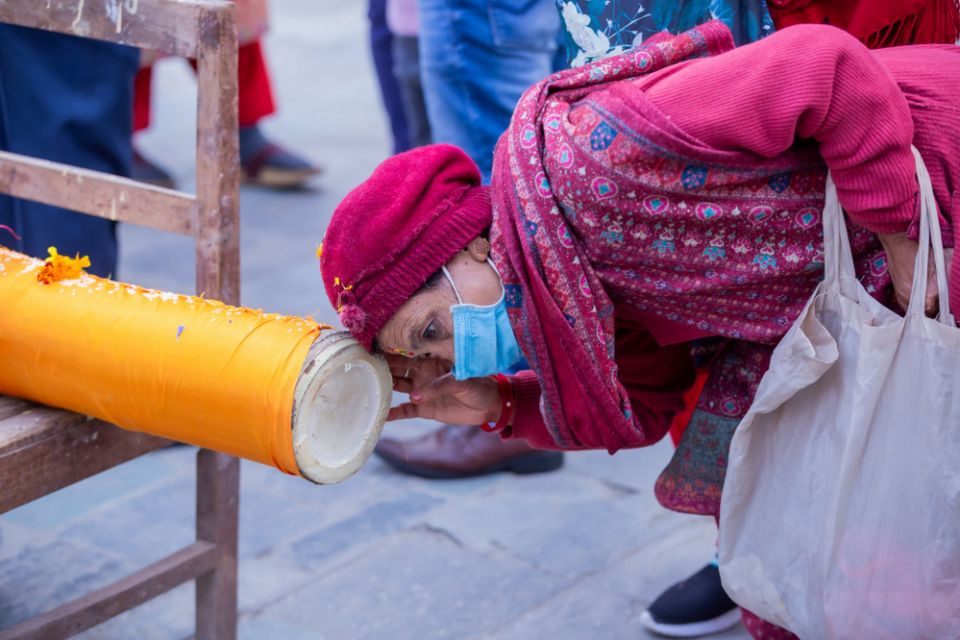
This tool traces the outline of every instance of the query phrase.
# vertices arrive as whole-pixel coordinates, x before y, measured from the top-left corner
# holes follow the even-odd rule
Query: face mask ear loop
[[[450,274],[445,265],[441,266],[442,272],[451,285],[453,289],[459,304],[463,304],[463,300]]]
[[[488,256],[485,260],[494,271],[497,275],[501,285],[501,301],[505,295],[505,287],[503,283],[502,277],[499,271],[490,257]]]

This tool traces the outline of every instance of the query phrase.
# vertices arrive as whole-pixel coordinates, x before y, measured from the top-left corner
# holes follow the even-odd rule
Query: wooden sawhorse
[[[196,291],[231,304],[239,304],[239,251],[236,33],[233,3],[217,0],[0,0],[0,22],[108,41],[196,59],[198,80],[197,195],[143,185],[131,180],[0,151],[0,192],[88,214],[188,235],[196,238]],[[196,542],[112,584],[0,632],[0,640],[64,638],[79,633],[190,580],[196,580],[196,637],[201,640],[230,640],[236,637],[239,460],[209,451],[199,451],[197,462]],[[165,440],[129,431],[73,413],[0,396],[0,514],[167,444]]]

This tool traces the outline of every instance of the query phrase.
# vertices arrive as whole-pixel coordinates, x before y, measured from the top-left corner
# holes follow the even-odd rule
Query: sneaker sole
[[[710,620],[692,623],[680,624],[670,624],[656,622],[647,610],[641,614],[640,620],[643,627],[656,634],[667,637],[680,638],[693,638],[721,632],[731,628],[740,622],[741,618],[740,610],[736,608]]]
[[[257,176],[252,176],[242,169],[243,183],[274,189],[295,189],[303,186],[311,177],[321,174],[322,170],[318,168],[311,168],[291,170],[275,169],[268,167],[263,167]]]

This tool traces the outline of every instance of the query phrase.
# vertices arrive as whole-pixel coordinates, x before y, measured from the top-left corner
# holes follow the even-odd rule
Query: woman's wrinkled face
[[[458,303],[453,287],[443,275],[433,278],[404,304],[377,335],[377,345],[384,353],[394,353],[410,357],[437,357],[452,364],[454,360],[453,325],[450,307]],[[474,243],[447,262],[446,266],[464,302],[468,304],[487,305],[496,303],[500,298],[502,291],[500,279],[496,272],[486,261],[489,245],[483,241]]]

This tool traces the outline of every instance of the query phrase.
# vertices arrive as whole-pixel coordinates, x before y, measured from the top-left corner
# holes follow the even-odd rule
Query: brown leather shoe
[[[521,440],[502,440],[498,435],[487,433],[476,427],[445,425],[438,430],[414,440],[403,441],[387,438],[382,439],[375,450],[376,455],[401,472],[421,477],[435,479],[449,479],[470,477],[508,471],[518,474],[528,474],[552,471],[560,468],[563,464],[563,452],[534,450]]]

